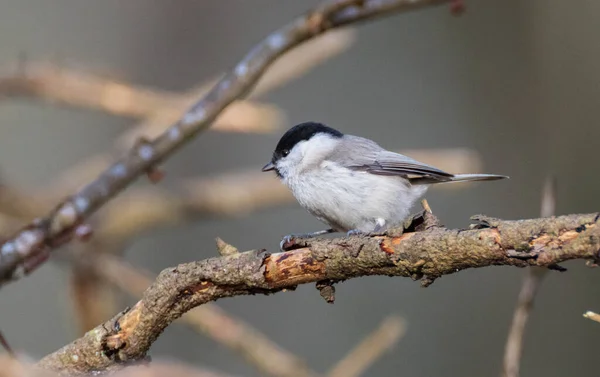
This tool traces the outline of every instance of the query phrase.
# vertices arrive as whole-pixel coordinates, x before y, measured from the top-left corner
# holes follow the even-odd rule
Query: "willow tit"
[[[306,122],[292,127],[280,139],[273,153],[271,161],[262,168],[262,172],[273,171],[291,191],[301,206],[321,221],[331,228],[311,233],[286,236],[281,245],[293,238],[311,237],[336,232],[345,232],[349,235],[379,233],[404,221],[414,203],[423,196],[431,184],[462,181],[485,181],[509,178],[505,176],[485,174],[451,174],[403,155],[386,150],[370,139],[344,134],[320,123]]]

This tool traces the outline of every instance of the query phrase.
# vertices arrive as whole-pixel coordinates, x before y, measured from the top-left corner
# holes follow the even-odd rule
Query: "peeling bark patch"
[[[393,255],[394,253],[394,251],[393,246],[389,245],[390,241],[386,240],[384,240],[384,241],[380,243],[380,249],[389,255]],[[393,240],[391,242],[393,245]]]
[[[113,326],[113,328],[117,333],[108,336],[102,341],[103,351],[109,358],[115,355],[120,350],[126,347],[127,343],[127,340],[141,320],[143,301],[139,301],[134,307],[129,310],[119,318],[115,319]]]
[[[415,268],[419,268],[423,267],[426,263],[426,261],[422,259],[418,260],[413,266]]]
[[[595,224],[582,224],[577,227],[573,230],[562,231],[558,237],[548,234],[544,233],[537,236],[530,240],[529,244],[535,251],[550,247],[553,248],[560,247],[578,238],[579,234],[591,228],[597,227]]]
[[[290,253],[286,253],[278,257],[278,263],[280,263],[284,261],[290,257],[291,255]]]
[[[201,282],[197,284],[192,286],[188,289],[186,289],[181,293],[185,293],[185,291],[190,291],[189,295],[190,294],[198,293],[206,290],[216,285],[209,281],[201,281]]]
[[[558,241],[562,243],[564,243],[572,240],[578,237],[578,233],[582,231],[572,230],[574,231],[568,231],[559,236]],[[584,229],[585,231],[585,225],[582,225]]]
[[[119,359],[115,357],[121,349],[125,348],[127,344],[118,334],[116,335],[110,336],[106,338],[102,345],[103,349],[103,352],[105,356],[112,359],[114,357],[117,362]]]
[[[412,232],[414,233],[406,233],[398,237],[392,238],[392,245],[396,246],[400,244],[402,242],[409,239],[415,235],[416,233]]]
[[[502,238],[500,232],[497,228],[489,228],[485,230],[480,232],[478,239],[485,242],[490,240],[493,244],[500,245],[501,247],[502,242]]]
[[[325,276],[326,270],[325,263],[314,259],[308,249],[304,249],[301,251],[273,254],[265,259],[265,267],[264,276],[267,283],[273,283],[277,286],[285,286],[319,280]]]

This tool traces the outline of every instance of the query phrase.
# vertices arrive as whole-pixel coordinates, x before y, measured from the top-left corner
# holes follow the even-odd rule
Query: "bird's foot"
[[[357,229],[352,229],[347,232],[347,236],[368,236],[368,233]]]
[[[280,250],[285,251],[289,250],[294,248],[294,246],[299,246],[297,241],[312,238],[331,233],[336,232],[332,229],[323,230],[309,233],[293,234],[287,235],[283,237],[280,243]]]

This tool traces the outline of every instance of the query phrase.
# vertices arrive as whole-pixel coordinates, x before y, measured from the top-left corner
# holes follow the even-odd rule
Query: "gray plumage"
[[[385,150],[372,140],[356,136],[342,134],[335,130],[317,123],[304,123],[289,130],[282,138],[273,155],[273,159],[263,170],[275,170],[281,179],[290,189],[300,205],[313,215],[336,231],[346,232],[350,231],[368,233],[382,230],[400,223],[409,215],[411,207],[422,197],[431,184],[463,181],[494,180],[507,178],[503,176],[486,174],[468,174],[454,175],[400,154]]]

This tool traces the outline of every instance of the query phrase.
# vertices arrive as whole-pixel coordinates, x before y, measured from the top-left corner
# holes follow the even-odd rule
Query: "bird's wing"
[[[453,175],[429,165],[423,163],[406,156],[396,153],[387,151],[383,151],[377,155],[374,162],[369,166],[367,166],[367,171],[373,174],[390,175],[406,175],[410,178],[421,177],[431,177],[442,181],[446,181],[452,179]]]
[[[404,155],[388,151],[382,148],[378,145],[370,140],[356,137],[352,137],[344,142],[333,157],[337,162],[346,167],[354,170],[365,171],[372,174],[381,175],[400,176],[410,179],[427,177],[437,181],[450,181],[453,175]]]

